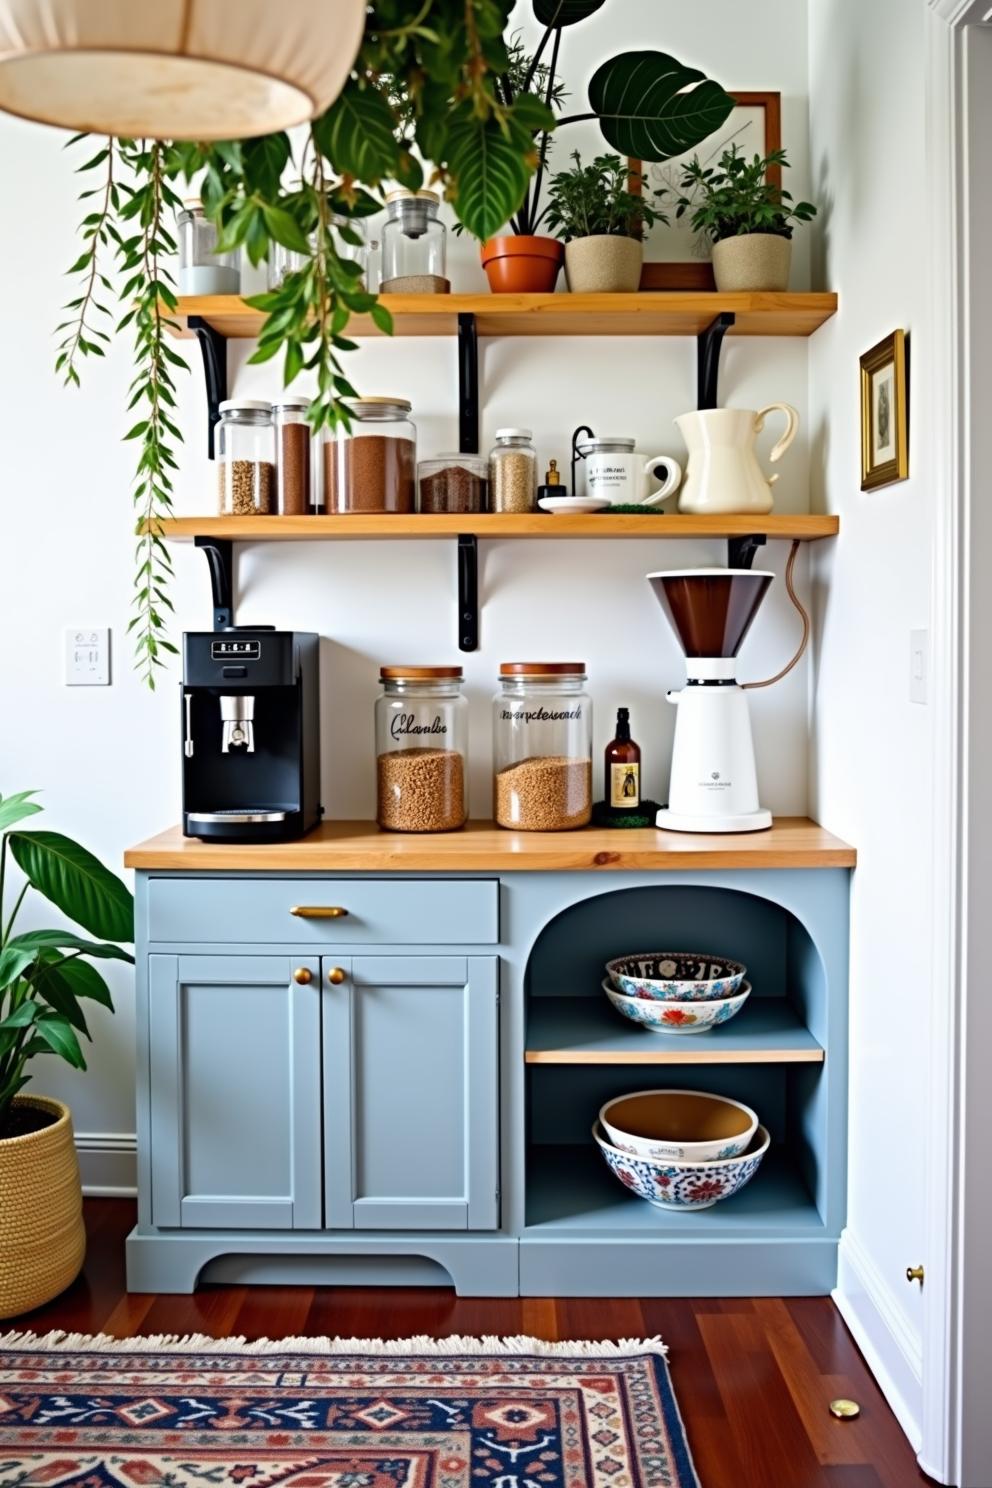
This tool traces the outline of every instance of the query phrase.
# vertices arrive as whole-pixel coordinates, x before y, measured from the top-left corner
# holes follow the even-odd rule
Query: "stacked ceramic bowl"
[[[632,1021],[652,1032],[681,1034],[704,1033],[729,1021],[743,1006],[752,989],[745,979],[746,967],[738,962],[694,952],[663,951],[623,956],[607,963],[603,989],[614,1008]]]
[[[643,1091],[616,1098],[602,1107],[592,1133],[611,1171],[632,1192],[658,1209],[685,1211],[705,1209],[741,1190],[755,1174],[769,1146],[769,1132],[759,1124],[756,1113],[741,1103],[711,1093],[664,1089]]]

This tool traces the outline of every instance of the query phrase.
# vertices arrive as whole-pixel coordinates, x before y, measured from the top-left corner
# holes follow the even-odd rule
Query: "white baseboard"
[[[922,1348],[920,1339],[909,1326],[895,1302],[888,1285],[863,1247],[849,1229],[844,1229],[839,1247],[838,1284],[832,1297],[914,1451],[919,1452],[922,1440]]]
[[[134,1196],[137,1191],[136,1164],[136,1137],[134,1133],[97,1133],[77,1132],[75,1138],[84,1195],[109,1197]]]

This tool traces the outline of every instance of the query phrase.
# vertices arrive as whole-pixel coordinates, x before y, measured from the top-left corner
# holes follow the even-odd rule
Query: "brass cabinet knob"
[[[925,1273],[922,1264],[917,1266],[907,1267],[906,1274],[907,1282],[919,1282],[922,1287]]]
[[[306,919],[334,919],[348,916],[348,910],[340,906],[319,906],[297,905],[290,908],[290,913],[294,916]]]
[[[307,985],[311,983],[312,979],[312,973],[307,967],[297,967],[293,973],[293,978],[296,983],[302,985]]]
[[[334,985],[339,985],[346,979],[346,973],[344,969],[340,967],[332,967],[327,974],[327,978],[328,982]]]

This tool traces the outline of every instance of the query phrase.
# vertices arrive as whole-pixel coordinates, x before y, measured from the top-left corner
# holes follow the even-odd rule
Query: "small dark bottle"
[[[641,749],[631,738],[628,708],[620,708],[617,715],[616,736],[607,747],[605,753],[605,802],[611,808],[617,810],[632,810],[639,808],[641,797],[640,772]]]

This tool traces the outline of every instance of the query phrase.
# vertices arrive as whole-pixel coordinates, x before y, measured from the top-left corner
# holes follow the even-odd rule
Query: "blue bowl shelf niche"
[[[742,875],[692,875],[696,882],[625,888],[585,899],[552,918],[534,943],[526,968],[526,1187],[521,1249],[521,1292],[525,1295],[741,1295],[825,1293],[835,1284],[837,1246],[844,1220],[846,1176],[847,877],[816,871],[794,874]],[[606,1166],[589,1133],[601,1105],[612,1096],[653,1086],[709,1090],[747,1102],[771,1132],[772,1146],[759,1172],[740,1193],[706,1210],[684,1213],[659,1211],[625,1190]],[[605,961],[628,952],[699,949],[745,962],[753,991],[733,1022],[702,1035],[655,1035],[627,1022],[610,1007],[601,989]]]

